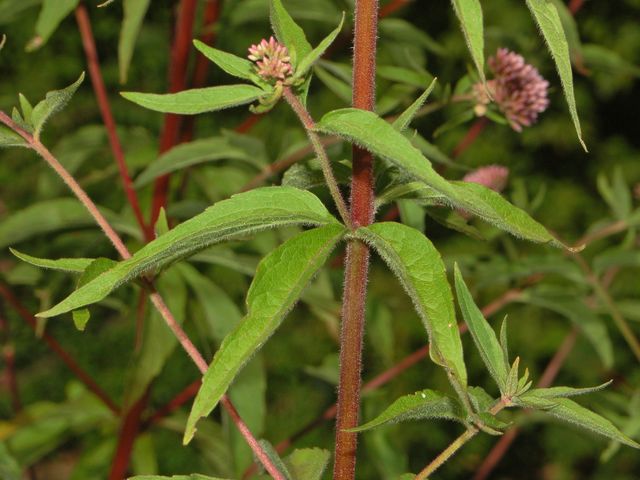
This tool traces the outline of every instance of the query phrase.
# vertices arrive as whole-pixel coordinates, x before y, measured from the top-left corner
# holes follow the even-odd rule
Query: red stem
[[[47,344],[59,357],[84,385],[95,395],[115,414],[119,414],[119,408],[85,370],[79,364],[49,333],[44,332],[41,337]],[[0,294],[15,310],[30,327],[35,331],[37,330],[37,324],[36,320],[27,310],[8,287],[4,284],[0,282]]]
[[[4,313],[0,308],[0,333],[2,333],[5,340],[5,344],[1,346],[2,350],[2,356],[5,366],[4,372],[6,385],[8,390],[13,411],[17,414],[22,408],[15,367],[15,349],[13,345],[10,341],[10,328],[8,320],[4,317]]]
[[[75,9],[75,16],[80,32],[89,72],[96,98],[107,133],[112,152],[119,169],[121,179],[125,193],[139,225],[144,235],[147,240],[153,239],[153,230],[145,223],[136,192],[129,174],[122,146],[118,136],[115,123],[102,75],[94,37],[89,16],[85,6],[81,4]]]
[[[149,390],[147,390],[144,395],[134,403],[123,418],[115,455],[114,455],[108,480],[124,480],[126,477],[134,444],[140,428],[142,414],[147,405],[149,397]]]
[[[187,84],[187,75],[189,54],[193,33],[193,29],[197,4],[197,0],[181,0],[176,23],[175,37],[171,52],[171,59],[169,69],[169,93],[174,93],[184,90]],[[182,120],[182,116],[173,114],[166,114],[160,141],[160,154],[164,153],[179,143]],[[151,225],[155,225],[160,209],[166,206],[170,175],[165,175],[155,180],[152,206]]]
[[[459,156],[463,153],[473,144],[484,129],[488,124],[488,119],[485,117],[479,117],[473,124],[469,129],[463,138],[454,149],[450,157],[455,158]]]
[[[197,393],[202,383],[202,379],[197,379],[179,393],[165,405],[157,410],[154,414],[150,416],[146,422],[146,425],[156,424],[157,423],[178,409],[193,398]]]
[[[360,405],[362,346],[365,318],[366,286],[368,278],[369,248],[363,243],[353,240],[348,243],[347,250],[342,315],[340,349],[340,376],[338,390],[338,399],[336,429],[336,439],[333,476],[334,480],[351,480],[355,477],[356,461],[357,433],[344,431],[358,426]],[[354,54],[353,67],[353,107],[371,111],[375,108],[375,85],[378,9],[378,0],[357,0],[355,6]],[[373,172],[373,156],[365,150],[354,147],[351,189],[351,219],[354,227],[369,225],[373,221],[374,207]]]
[[[519,433],[519,428],[513,428],[504,434],[489,453],[474,475],[473,480],[485,480],[507,452]],[[578,329],[574,327],[571,331],[565,338],[563,342],[547,366],[538,384],[538,388],[544,388],[548,387],[552,384],[561,368],[574,346],[577,337]]]
[[[386,17],[392,14],[411,3],[412,0],[393,0],[380,8],[379,16],[381,19]]]
[[[584,6],[584,0],[570,0],[568,8],[572,15],[573,15],[577,14],[580,9]]]

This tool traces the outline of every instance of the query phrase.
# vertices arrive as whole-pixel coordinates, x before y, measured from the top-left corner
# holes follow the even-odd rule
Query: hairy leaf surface
[[[483,14],[480,0],[452,0],[452,4],[455,12],[460,22],[465,39],[473,60],[481,79],[484,81],[485,77],[484,72],[484,41]]]
[[[188,420],[184,437],[184,443],[188,443],[194,436],[198,420],[208,415],[215,407],[239,371],[246,363],[262,346],[280,325],[286,315],[296,303],[310,279],[324,263],[331,252],[344,233],[344,227],[340,225],[327,225],[303,233],[287,241],[266,257],[260,264],[247,296],[247,314],[243,320],[223,341],[203,379],[203,383],[197,395]]]
[[[126,83],[130,64],[133,56],[136,41],[150,4],[151,0],[123,0],[123,7],[124,17],[120,33],[118,47],[119,74],[121,83]]]

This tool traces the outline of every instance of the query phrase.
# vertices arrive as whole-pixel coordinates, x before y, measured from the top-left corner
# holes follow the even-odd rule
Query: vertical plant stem
[[[150,392],[148,388],[145,393],[128,409],[122,419],[116,450],[112,462],[108,480],[122,480],[126,477],[134,444],[140,428],[141,422],[142,414],[148,403]]]
[[[94,37],[89,16],[86,8],[82,3],[75,9],[75,15],[81,36],[91,80],[113,155],[118,167],[124,190],[135,217],[146,239],[149,240],[153,238],[153,229],[146,225],[144,219],[136,192],[129,174],[122,146],[118,136],[115,123],[102,75]]]
[[[193,35],[193,28],[198,0],[180,0],[174,39],[169,67],[169,93],[175,93],[186,89],[189,52]],[[179,143],[182,116],[174,114],[166,114],[160,140],[160,153],[164,153]],[[160,209],[166,205],[167,201],[170,175],[165,175],[158,178],[154,185],[151,218],[151,226],[155,225]]]
[[[294,111],[303,125],[310,141],[313,149],[320,163],[325,180],[341,217],[343,221],[349,228],[353,227],[351,222],[350,215],[343,197],[339,189],[338,183],[335,177],[332,169],[330,160],[318,135],[314,132],[315,122],[300,100],[293,93],[289,87],[285,87],[283,94],[285,99]]]
[[[357,426],[359,418],[361,382],[361,368],[363,337],[365,318],[366,287],[368,277],[369,247],[362,243],[352,239],[347,246],[340,343],[340,376],[339,380],[336,431],[336,439],[333,476],[334,480],[350,480],[354,478],[356,465],[357,433],[344,431]],[[354,53],[353,70],[353,107],[373,111],[375,104],[375,83],[378,7],[378,0],[356,0],[355,9]],[[354,228],[372,223],[374,210],[373,171],[373,156],[365,150],[353,147],[353,167],[351,187],[351,222]]]

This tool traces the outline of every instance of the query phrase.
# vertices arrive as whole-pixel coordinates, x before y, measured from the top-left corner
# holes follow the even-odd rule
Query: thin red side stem
[[[215,41],[216,37],[216,33],[213,27],[218,20],[221,8],[222,0],[207,0],[204,11],[202,29],[204,33],[199,40],[208,45],[212,45]],[[191,86],[193,88],[203,88],[206,84],[208,71],[211,64],[210,60],[200,53],[197,53]],[[181,137],[181,142],[188,142],[192,140],[194,135],[194,129],[197,116],[188,116],[184,118]]]
[[[573,15],[577,14],[580,9],[584,6],[584,0],[570,0],[568,8],[572,15]]]
[[[149,396],[149,390],[147,390],[144,395],[134,403],[123,417],[117,445],[108,479],[111,480],[124,480],[126,477],[134,444],[140,428],[141,422],[142,414],[147,405]]]
[[[381,19],[386,17],[392,14],[410,4],[413,0],[393,0],[380,8],[379,16]]]
[[[187,85],[187,76],[189,53],[193,36],[193,29],[197,5],[197,0],[181,0],[176,23],[175,37],[171,52],[171,59],[169,69],[169,93],[174,93],[184,90]],[[182,116],[173,114],[166,114],[160,140],[160,153],[164,153],[179,143],[182,120]],[[152,206],[151,225],[155,225],[160,209],[166,206],[169,186],[169,175],[165,175],[155,180]]]
[[[118,414],[120,409],[110,398],[107,394],[80,365],[46,330],[42,335],[42,338],[51,349],[87,388],[90,391],[104,403],[114,414]],[[20,302],[7,285],[0,283],[0,294],[14,309],[18,314],[35,332],[37,329],[37,324],[36,320]]]
[[[340,343],[340,374],[338,392],[335,451],[333,476],[334,480],[352,480],[355,476],[357,440],[357,433],[345,431],[358,426],[360,406],[362,351],[365,317],[366,290],[369,262],[369,247],[363,243],[352,240],[347,246]],[[378,0],[356,0],[355,13],[353,76],[353,107],[373,111],[375,106],[376,51],[377,44]],[[351,222],[354,227],[369,225],[373,221],[374,207],[373,170],[373,156],[365,150],[354,146],[351,189]]]
[[[128,170],[123,149],[117,133],[116,124],[112,113],[101,70],[94,37],[91,26],[91,22],[86,8],[82,3],[75,9],[75,16],[80,32],[89,72],[96,98],[106,130],[112,153],[117,164],[125,193],[139,225],[146,239],[149,240],[153,238],[153,231],[145,222],[140,206],[139,201],[130,176]]]
[[[490,474],[507,452],[519,433],[519,428],[512,428],[502,436],[486,457],[484,461],[476,471],[473,480],[485,480]],[[578,332],[577,328],[573,328],[570,333],[566,336],[563,342],[547,366],[537,386],[541,388],[549,387],[555,379],[561,367],[574,347]]]
[[[488,119],[485,117],[480,117],[474,122],[465,135],[452,152],[451,157],[456,158],[466,151],[476,140],[488,124]]]
[[[193,398],[197,393],[202,383],[202,379],[198,379],[186,387],[166,404],[160,408],[152,415],[148,419],[145,423],[148,425],[156,424],[178,409]]]

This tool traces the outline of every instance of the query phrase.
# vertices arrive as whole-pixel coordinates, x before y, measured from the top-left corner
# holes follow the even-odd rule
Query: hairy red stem
[[[139,225],[147,241],[153,238],[153,229],[145,223],[136,192],[128,170],[123,149],[117,133],[116,124],[112,113],[101,70],[94,37],[91,26],[91,22],[86,8],[82,3],[75,9],[75,16],[80,32],[89,72],[96,98],[107,134],[112,153],[117,164],[125,193]]]
[[[119,408],[93,379],[80,365],[50,334],[45,331],[42,335],[42,338],[56,355],[57,355],[86,387],[90,391],[97,397],[115,414],[119,414]],[[37,328],[37,324],[36,320],[20,302],[7,285],[0,283],[0,294],[14,309],[18,314],[35,332]]]
[[[350,480],[354,478],[356,465],[357,433],[345,431],[357,426],[359,419],[361,384],[361,368],[366,296],[369,261],[369,247],[363,243],[353,240],[348,242],[347,249],[342,314],[340,348],[340,374],[338,392],[335,450],[333,480]],[[375,89],[378,5],[378,0],[356,0],[355,13],[353,76],[353,94],[352,103],[355,108],[372,111],[375,106]],[[354,227],[369,225],[373,221],[374,207],[373,170],[373,156],[365,150],[354,146],[351,189],[351,222]]]
[[[169,67],[169,93],[174,93],[184,90],[187,84],[187,75],[189,52],[192,44],[193,30],[197,5],[197,0],[181,0],[176,23],[175,37],[171,52],[171,59]],[[182,116],[174,114],[166,114],[160,140],[160,154],[164,153],[179,143],[182,120]],[[151,225],[155,225],[161,208],[166,206],[168,194],[169,181],[170,175],[164,175],[155,180],[152,206]]]

